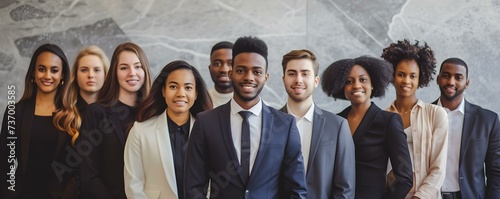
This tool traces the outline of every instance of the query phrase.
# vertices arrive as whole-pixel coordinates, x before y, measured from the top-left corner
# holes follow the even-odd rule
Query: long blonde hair
[[[63,97],[62,102],[63,107],[59,110],[57,112],[54,117],[53,122],[56,128],[61,131],[65,131],[72,137],[71,141],[73,146],[79,134],[79,129],[81,125],[82,118],[76,105],[78,99],[78,95],[80,95],[80,88],[77,81],[78,63],[81,58],[88,55],[93,55],[97,56],[101,59],[103,66],[105,76],[107,76],[109,60],[102,49],[97,46],[92,45],[85,48],[79,52],[72,67],[71,76],[68,83],[65,88]]]

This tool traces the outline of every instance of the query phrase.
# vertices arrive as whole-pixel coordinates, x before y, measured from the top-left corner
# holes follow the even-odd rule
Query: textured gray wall
[[[267,42],[269,49],[270,79],[263,92],[263,99],[273,107],[281,107],[286,101],[286,93],[283,88],[281,62],[282,55],[293,49],[307,48],[318,54],[321,72],[327,66],[338,59],[369,55],[379,57],[383,48],[392,42],[406,38],[425,41],[434,49],[439,64],[445,59],[452,56],[463,58],[469,64],[471,84],[465,95],[468,100],[499,113],[500,105],[496,100],[500,98],[500,84],[498,63],[500,38],[500,0],[421,0],[415,1],[389,0],[283,0],[279,1],[269,0],[246,1],[242,0],[157,0],[115,0],[111,1],[93,0],[72,1],[68,0],[0,0],[0,7],[0,112],[4,111],[7,99],[7,85],[16,85],[17,100],[22,96],[24,78],[32,53],[37,46],[49,42],[60,45],[66,53],[71,65],[79,49],[91,44],[99,45],[110,57],[116,45],[125,41],[132,41],[143,47],[147,54],[155,74],[170,61],[182,59],[198,67],[210,88],[212,84],[208,71],[209,53],[211,46],[221,40],[233,41],[240,36],[255,35]],[[335,101],[327,96],[318,88],[314,94],[317,105],[333,112],[338,112],[350,104],[345,101]],[[431,86],[418,91],[417,96],[428,103],[435,100],[440,93],[434,81]],[[396,95],[391,85],[385,98],[373,100],[382,108],[387,107]]]

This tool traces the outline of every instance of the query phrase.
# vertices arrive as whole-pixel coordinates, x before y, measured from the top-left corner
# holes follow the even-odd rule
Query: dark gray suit
[[[491,111],[470,103],[464,99],[465,104],[464,108],[465,110],[460,152],[459,167],[459,181],[460,191],[463,199],[488,198],[500,198],[500,127],[499,118],[497,114]],[[485,185],[485,173],[487,178]],[[436,100],[433,104],[437,104]],[[448,143],[451,145],[456,143]]]
[[[340,198],[354,198],[355,190],[355,152],[353,140],[351,136],[347,120],[341,117],[315,106],[313,120],[312,137],[309,154],[302,154],[309,157],[306,174],[307,188],[307,198],[321,199]],[[280,110],[287,113],[286,105]]]

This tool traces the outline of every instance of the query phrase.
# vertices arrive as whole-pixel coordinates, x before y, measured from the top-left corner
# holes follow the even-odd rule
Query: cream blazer
[[[124,174],[125,190],[127,198],[134,199],[174,199],[178,198],[175,170],[167,120],[166,109],[163,113],[144,122],[135,122],[129,133],[124,150]],[[190,122],[190,130],[192,127],[195,119],[191,115]]]
[[[444,181],[447,158],[448,140],[448,117],[446,111],[441,107],[418,100],[417,104],[412,109],[410,119],[412,131],[413,147],[408,150],[413,154],[414,178],[414,182],[415,196],[424,199],[441,199],[440,189]],[[394,102],[386,110],[397,113],[397,109],[395,108]]]

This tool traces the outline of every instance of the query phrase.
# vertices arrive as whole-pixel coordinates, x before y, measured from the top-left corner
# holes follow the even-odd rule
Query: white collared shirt
[[[457,109],[451,111],[447,108],[443,107],[448,114],[448,138],[449,142],[448,147],[448,152],[446,168],[446,174],[442,189],[443,192],[455,192],[460,191],[459,180],[459,165],[461,142],[462,132],[464,121],[464,100],[463,97]],[[442,100],[438,99],[437,105],[442,107],[441,101]]]
[[[313,122],[314,110],[315,107],[313,102],[312,104],[306,113],[303,117],[299,117],[294,114],[293,113],[289,107],[288,103],[287,106],[287,112],[296,118],[296,125],[298,129],[301,140],[301,146],[304,162],[304,168],[306,172],[307,170],[308,162],[312,137]]]
[[[260,145],[262,125],[262,100],[259,100],[259,102],[251,108],[245,111],[249,111],[253,114],[249,117],[250,131],[250,157],[249,174],[251,174],[252,170],[258,151]],[[230,112],[231,131],[233,143],[238,159],[241,165],[241,145],[242,123],[243,119],[239,113],[241,111],[245,110],[235,102],[233,97],[230,103],[231,113]]]

